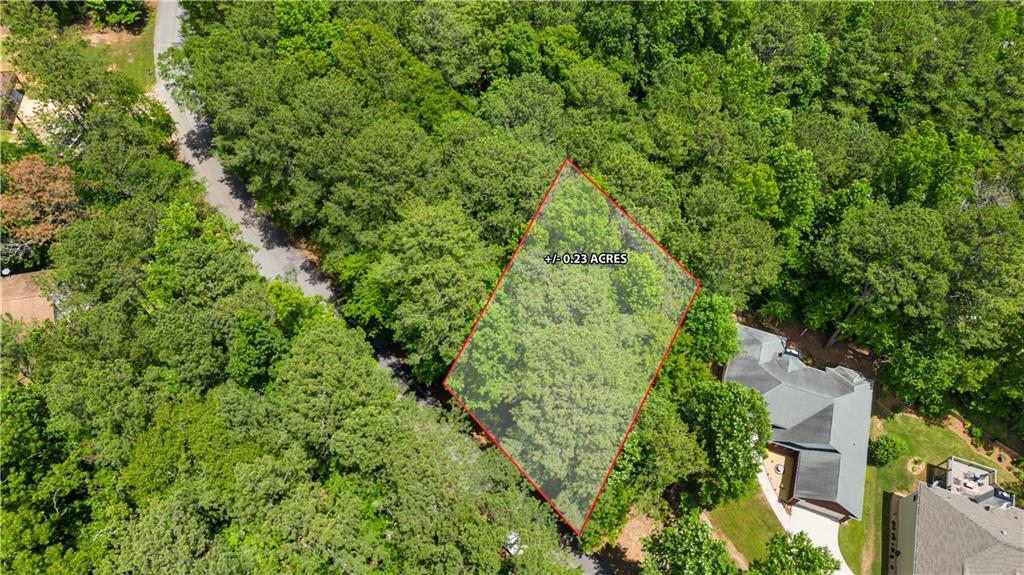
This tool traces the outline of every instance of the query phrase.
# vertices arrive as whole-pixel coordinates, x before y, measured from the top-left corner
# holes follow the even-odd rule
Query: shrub
[[[970,437],[972,438],[972,442],[976,445],[981,445],[984,433],[982,428],[975,425],[975,426],[970,427],[969,432]]]
[[[890,434],[886,434],[869,442],[869,456],[874,463],[879,466],[883,466],[892,462],[898,459],[908,451],[908,447],[906,443],[902,438]]]

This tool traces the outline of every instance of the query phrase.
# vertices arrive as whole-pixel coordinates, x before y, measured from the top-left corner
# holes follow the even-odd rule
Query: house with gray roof
[[[727,364],[722,378],[740,383],[761,393],[767,403],[772,423],[771,450],[783,453],[795,468],[787,475],[790,484],[783,488],[785,503],[807,508],[840,521],[861,517],[863,502],[873,384],[857,371],[843,367],[819,369],[804,364],[797,353],[788,349],[784,337],[739,324],[738,331],[743,351]]]
[[[960,460],[955,462],[947,461],[946,467],[932,484],[920,483],[916,492],[899,500],[893,530],[896,536],[889,555],[890,571],[898,575],[1024,575],[1024,510],[1014,507],[1012,495],[994,487],[995,470]]]

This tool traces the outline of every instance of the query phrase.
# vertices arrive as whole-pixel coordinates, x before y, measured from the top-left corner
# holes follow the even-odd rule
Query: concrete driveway
[[[767,474],[763,468],[758,475],[759,485],[772,510],[786,531],[792,533],[805,532],[815,545],[827,547],[835,558],[839,559],[841,566],[836,573],[843,575],[853,575],[852,571],[846,563],[840,551],[838,543],[839,523],[824,516],[802,508],[792,507],[789,512],[778,499],[777,495],[772,487]]]

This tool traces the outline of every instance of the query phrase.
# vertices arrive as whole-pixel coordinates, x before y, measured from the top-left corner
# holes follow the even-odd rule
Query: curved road
[[[211,153],[212,145],[210,130],[177,105],[172,98],[165,80],[158,73],[154,94],[168,110],[176,124],[175,140],[186,145],[179,146],[179,159],[191,166],[206,188],[205,201],[239,226],[242,239],[256,248],[253,258],[263,276],[269,278],[293,279],[306,295],[318,295],[332,301],[333,295],[328,280],[303,252],[293,245],[290,238],[266,217],[255,212],[255,202],[238,180],[227,175],[218,159]],[[156,14],[154,52],[158,63],[160,54],[181,40],[180,21],[182,11],[178,2],[158,2]]]
[[[171,96],[169,88],[158,67],[154,95],[165,106],[175,122],[175,141],[179,143],[178,158],[191,167],[205,187],[205,201],[238,226],[243,240],[255,248],[253,259],[264,277],[270,279],[279,278],[297,284],[306,295],[319,296],[333,302],[335,298],[329,281],[304,251],[297,248],[290,237],[267,217],[255,211],[255,201],[245,188],[244,184],[226,173],[212,149],[212,134],[208,126],[200,122],[190,113],[180,108]],[[183,12],[177,0],[158,1],[155,19],[154,56],[157,64],[162,53],[182,41],[180,22]],[[400,357],[375,342],[378,364],[402,383],[416,392],[422,403],[441,405],[425,388],[413,380]],[[582,568],[584,575],[602,575],[608,573],[595,558],[581,554],[570,536],[563,543],[572,553],[575,563]]]
[[[241,239],[254,247],[253,260],[263,277],[270,279],[278,278],[295,284],[308,296],[319,296],[334,303],[335,297],[330,282],[305,252],[296,247],[289,235],[278,227],[266,216],[256,212],[254,200],[241,181],[227,174],[213,150],[212,132],[208,126],[180,107],[172,98],[168,84],[160,75],[158,66],[154,95],[165,106],[175,122],[175,140],[178,144],[178,158],[193,168],[194,172],[205,188],[204,200],[239,227]],[[182,41],[180,21],[183,13],[178,1],[158,1],[155,20],[154,55],[157,64],[161,54]],[[390,373],[398,382],[414,392],[422,403],[439,406],[443,400],[413,379],[400,354],[377,341],[372,342],[379,366]]]

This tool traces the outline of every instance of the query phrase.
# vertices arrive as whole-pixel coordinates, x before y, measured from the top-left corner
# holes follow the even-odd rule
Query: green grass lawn
[[[919,457],[927,464],[936,465],[943,462],[951,455],[999,469],[999,464],[990,458],[975,452],[968,443],[959,436],[943,427],[929,424],[917,418],[906,415],[897,415],[884,421],[885,431],[900,436],[910,447],[910,456],[879,469],[879,479],[882,487],[891,491],[900,490],[907,491],[912,490],[915,484],[914,479],[907,470],[907,462],[910,457]],[[1016,479],[1003,470],[997,473],[997,481],[1004,486],[1016,484]],[[924,479],[923,472],[919,479]]]
[[[714,525],[724,533],[737,549],[750,561],[764,557],[768,539],[773,535],[782,531],[782,527],[759,488],[751,496],[730,502],[717,508],[709,514]]]
[[[883,492],[878,488],[877,468],[873,466],[868,466],[866,473],[864,505],[862,512],[862,518],[858,521],[852,520],[841,526],[839,534],[839,545],[844,559],[854,573],[880,573],[881,567],[882,532],[879,528],[882,524],[881,512]],[[866,571],[862,561],[864,549],[869,543],[874,545],[870,567],[870,571]]]
[[[851,521],[840,528],[839,542],[844,558],[854,572],[861,574],[880,574],[882,570],[882,528],[885,518],[881,517],[884,493],[909,492],[915,490],[917,481],[926,479],[927,465],[938,465],[952,455],[999,469],[996,462],[973,451],[969,444],[959,436],[943,427],[929,424],[921,419],[907,415],[897,415],[882,420],[885,432],[900,436],[910,448],[907,456],[880,468],[869,466],[866,475],[864,508],[861,521]],[[908,469],[908,462],[915,457],[921,459],[925,465],[918,476],[912,475]],[[873,559],[868,566],[861,561],[861,552],[869,542],[873,542]],[[999,472],[996,477],[1001,485],[1006,486],[1017,482],[1009,473]]]
[[[144,15],[147,19],[145,25],[138,34],[132,36],[129,40],[117,42],[109,45],[98,45],[97,49],[104,50],[109,56],[116,68],[124,72],[144,89],[148,90],[155,85],[155,70],[153,48],[155,25],[155,8],[147,9]]]

